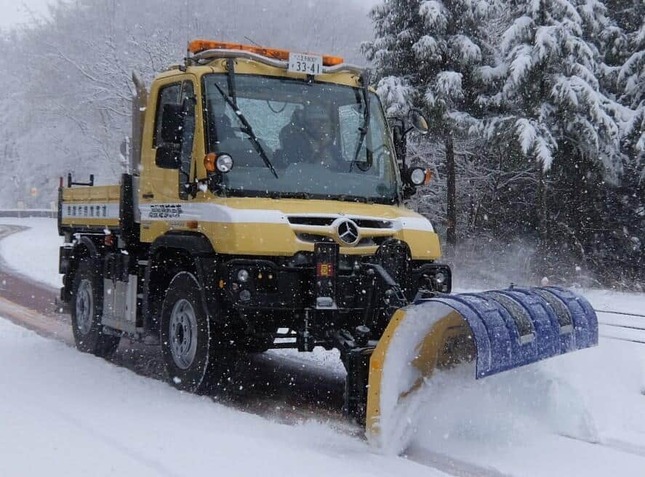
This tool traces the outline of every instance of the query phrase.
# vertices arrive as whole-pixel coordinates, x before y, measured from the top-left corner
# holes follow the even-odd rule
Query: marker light
[[[216,170],[216,158],[217,156],[213,153],[208,153],[204,158],[204,166],[206,170],[206,172],[210,173],[214,173]]]

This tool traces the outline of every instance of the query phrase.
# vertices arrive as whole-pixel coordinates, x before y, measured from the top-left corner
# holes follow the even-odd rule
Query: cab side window
[[[180,104],[182,87],[181,83],[178,83],[169,85],[162,88],[158,96],[158,101],[156,113],[154,138],[153,141],[153,146],[156,147],[163,143],[162,136],[162,117],[165,105],[174,104]]]
[[[163,87],[160,91],[156,113],[154,137],[153,144],[155,148],[164,143],[163,134],[164,127],[163,120],[163,112],[167,105],[172,105],[182,110],[184,115],[194,115],[194,104],[184,104],[186,99],[194,100],[194,90],[192,82],[188,81],[180,83],[173,84]]]

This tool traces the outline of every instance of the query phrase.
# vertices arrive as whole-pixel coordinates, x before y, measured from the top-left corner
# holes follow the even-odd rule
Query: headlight
[[[249,273],[246,269],[240,269],[237,273],[237,280],[242,283],[244,283],[248,282],[250,274]]]
[[[435,276],[435,282],[440,285],[444,283],[446,278],[443,272],[438,272]]]
[[[431,178],[431,174],[430,170],[420,167],[414,167],[409,170],[408,175],[410,183],[415,186],[419,186],[423,185],[428,184]]]
[[[231,156],[227,154],[222,154],[217,157],[216,162],[216,166],[218,171],[222,173],[228,173],[233,167],[233,160]]]

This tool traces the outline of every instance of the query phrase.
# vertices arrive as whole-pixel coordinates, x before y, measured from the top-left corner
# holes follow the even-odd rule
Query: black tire
[[[204,305],[199,282],[193,274],[182,270],[174,276],[166,292],[161,312],[160,335],[162,352],[167,372],[169,383],[178,389],[195,393],[210,393],[226,390],[228,382],[237,361],[235,351],[223,346]]]
[[[80,262],[73,282],[71,314],[73,333],[76,346],[80,351],[90,353],[103,358],[109,358],[115,353],[120,341],[120,337],[105,333],[104,328],[100,322],[103,309],[103,290],[102,277],[97,271],[93,261],[88,258],[83,258]]]

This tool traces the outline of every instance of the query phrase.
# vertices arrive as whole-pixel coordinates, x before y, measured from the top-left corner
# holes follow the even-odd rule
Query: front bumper
[[[220,279],[218,285],[223,292],[227,302],[241,310],[296,311],[316,308],[317,293],[317,266],[313,254],[307,257],[301,254],[299,261],[277,260],[239,258],[231,259],[221,264],[218,275]],[[370,292],[375,288],[374,277],[366,272],[373,257],[340,256],[335,274],[334,299],[338,310],[354,311],[363,310],[370,305]],[[409,275],[399,285],[408,300],[412,301],[419,290],[449,293],[451,289],[451,271],[447,265],[430,262],[413,261],[411,265]]]

